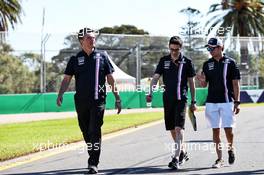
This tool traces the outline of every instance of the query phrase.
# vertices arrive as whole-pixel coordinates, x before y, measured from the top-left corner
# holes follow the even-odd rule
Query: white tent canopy
[[[115,71],[114,70],[113,76],[115,79],[116,84],[119,90],[122,91],[131,91],[135,90],[136,82],[136,78],[133,77],[129,75],[123,71],[115,64],[111,58],[107,53],[106,51],[106,53],[109,57],[110,62],[112,65]]]
[[[127,74],[123,71],[113,62],[111,58],[110,57],[110,61],[115,70],[113,74],[114,78],[118,81],[129,82],[134,82],[135,84],[136,80],[134,77],[133,77]]]

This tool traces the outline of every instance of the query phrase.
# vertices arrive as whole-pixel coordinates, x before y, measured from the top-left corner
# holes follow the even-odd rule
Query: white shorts
[[[233,106],[234,106],[233,102],[229,102],[231,103],[206,103],[205,115],[209,125],[209,127],[214,128],[234,128],[235,126],[235,117],[233,111]]]

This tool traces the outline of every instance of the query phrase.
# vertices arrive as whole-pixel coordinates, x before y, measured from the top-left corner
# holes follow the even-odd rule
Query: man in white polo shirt
[[[199,80],[202,87],[206,87],[208,84],[208,94],[206,102],[206,108],[205,112],[206,118],[209,124],[213,131],[213,140],[216,145],[216,150],[218,158],[213,165],[213,168],[219,168],[223,166],[222,151],[220,135],[220,128],[224,128],[226,136],[228,143],[228,151],[229,159],[228,157],[229,164],[233,164],[235,160],[235,156],[234,152],[233,141],[234,134],[233,133],[233,129],[235,126],[235,118],[234,114],[238,114],[240,110],[239,106],[240,104],[240,87],[239,83],[240,77],[240,72],[235,61],[231,58],[223,54],[223,42],[218,38],[210,38],[206,46],[212,57],[204,63],[203,68],[201,75],[197,75],[197,79]]]

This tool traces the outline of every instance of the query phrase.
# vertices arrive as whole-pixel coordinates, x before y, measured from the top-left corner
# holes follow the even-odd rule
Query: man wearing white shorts
[[[204,63],[203,68],[201,75],[197,75],[197,79],[199,80],[202,87],[206,87],[208,83],[208,94],[207,98],[206,103],[205,115],[209,125],[213,131],[213,140],[216,146],[216,151],[218,158],[213,165],[213,168],[218,168],[223,166],[222,152],[220,134],[220,128],[224,128],[226,136],[228,143],[228,160],[229,164],[233,164],[235,160],[235,157],[233,145],[233,136],[234,138],[233,129],[235,126],[235,117],[234,115],[239,113],[240,109],[239,107],[240,103],[240,88],[239,84],[240,76],[240,72],[235,61],[231,58],[223,54],[224,47],[222,41],[218,38],[210,38],[207,45],[205,46],[212,56],[212,57]]]

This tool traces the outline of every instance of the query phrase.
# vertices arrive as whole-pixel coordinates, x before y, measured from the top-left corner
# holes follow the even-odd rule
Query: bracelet
[[[238,104],[239,106],[240,102],[241,101],[234,101],[234,104]]]
[[[191,104],[196,104],[196,100],[192,101],[191,100]]]

